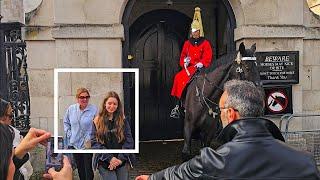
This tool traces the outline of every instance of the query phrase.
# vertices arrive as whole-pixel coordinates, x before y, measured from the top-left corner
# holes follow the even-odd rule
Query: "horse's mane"
[[[235,59],[238,52],[239,51],[234,51],[232,52],[231,52],[227,54],[222,55],[222,56],[215,60],[213,62],[211,67],[214,68],[213,70],[223,65],[230,64]]]
[[[198,76],[195,76],[196,81],[191,81],[190,85],[189,85],[188,89],[195,89],[195,87],[202,88],[204,81],[206,82],[206,87],[203,91],[203,92],[209,99],[213,99],[217,102],[219,98],[223,91],[223,87],[224,83],[228,80],[230,71],[232,64],[233,63],[237,53],[236,51],[222,56],[213,62],[215,63],[212,65],[216,67],[212,71],[208,71],[210,70],[203,72],[207,75],[203,76],[203,74]],[[206,78],[206,80],[203,79]]]
[[[221,95],[224,83],[228,80],[229,75],[232,64],[234,61],[236,57],[237,53],[237,51],[234,51],[234,52],[224,55],[219,58],[215,61],[216,68],[212,71],[207,73],[206,76],[207,80],[211,82],[211,86],[216,86],[216,88],[213,87],[214,90],[213,91],[209,89],[208,89],[210,93],[210,94],[207,95],[210,97],[215,97],[212,99],[217,99],[217,97]]]

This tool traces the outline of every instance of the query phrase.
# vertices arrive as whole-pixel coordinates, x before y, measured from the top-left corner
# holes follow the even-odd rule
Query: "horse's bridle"
[[[236,68],[236,72],[240,74],[241,80],[242,78],[242,72],[243,74],[242,63],[240,62],[245,61],[254,61],[254,62],[256,61],[256,57],[241,57],[240,51],[239,53],[238,51],[237,58],[235,60],[236,64],[237,62],[238,67]]]

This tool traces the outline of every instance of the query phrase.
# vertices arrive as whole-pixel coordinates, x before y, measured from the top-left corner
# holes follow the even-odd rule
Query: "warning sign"
[[[277,113],[284,111],[287,107],[288,103],[288,98],[285,94],[285,93],[277,91],[274,91],[269,94],[267,98],[267,108],[271,111]]]
[[[265,93],[265,115],[276,115],[281,114],[292,113],[292,90],[291,86],[266,86],[268,87],[264,87]]]

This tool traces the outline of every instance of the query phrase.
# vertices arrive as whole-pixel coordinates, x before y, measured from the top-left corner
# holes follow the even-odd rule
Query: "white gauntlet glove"
[[[200,62],[198,63],[194,66],[198,69],[202,68],[203,66],[204,65]]]
[[[186,68],[189,64],[190,62],[190,57],[188,56],[184,58],[184,64]]]

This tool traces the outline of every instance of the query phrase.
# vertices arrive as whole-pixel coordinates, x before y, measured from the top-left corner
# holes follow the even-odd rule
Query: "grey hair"
[[[248,81],[238,80],[230,80],[224,84],[224,91],[226,91],[228,95],[224,106],[227,107],[231,107],[237,110],[238,111],[241,118],[250,117],[258,117],[263,115],[264,113],[264,93],[261,89],[261,88],[255,86],[254,83]]]

